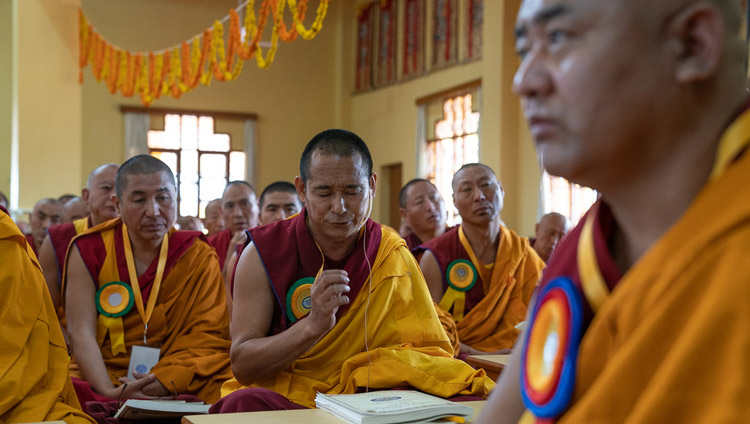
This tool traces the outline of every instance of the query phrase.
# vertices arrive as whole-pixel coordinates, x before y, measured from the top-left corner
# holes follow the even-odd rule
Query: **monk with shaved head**
[[[193,395],[208,403],[219,398],[219,384],[230,377],[228,326],[224,289],[215,253],[201,233],[193,231],[176,231],[173,227],[176,219],[177,201],[174,176],[166,164],[149,155],[138,155],[122,164],[116,173],[114,205],[120,217],[101,224],[74,238],[68,252],[63,285],[63,297],[72,351],[72,372],[74,385],[83,405],[90,408],[91,402],[135,398],[161,398],[178,394]]]
[[[31,229],[31,234],[27,235],[26,237],[35,254],[39,256],[39,251],[47,233],[47,229],[52,226],[57,225],[62,223],[63,205],[59,200],[52,198],[46,198],[38,201],[35,205],[29,217],[29,221]]]
[[[87,185],[82,191],[80,200],[89,211],[85,216],[63,224],[50,227],[39,252],[39,258],[55,309],[60,307],[60,287],[64,263],[70,241],[78,234],[85,232],[88,228],[96,226],[106,221],[117,217],[113,201],[115,178],[116,173],[119,167],[117,164],[106,164],[98,167],[91,172],[87,180]],[[64,206],[63,211],[76,206],[77,201],[73,199]]]
[[[221,208],[221,199],[214,199],[207,204],[205,210],[205,217],[203,220],[203,226],[208,232],[207,234],[209,237],[218,234],[226,228]]]
[[[62,219],[63,223],[70,223],[76,220],[88,217],[90,211],[88,206],[84,200],[80,197],[76,196],[77,197],[72,198],[65,203],[63,207],[63,214]]]
[[[516,21],[516,48],[521,59],[514,81],[541,161],[548,172],[596,189],[602,196],[557,247],[546,271],[524,334],[479,422],[488,423],[541,422],[576,423],[678,423],[737,423],[750,421],[747,372],[750,341],[750,261],[750,115],[746,71],[747,46],[740,36],[741,0],[524,0]]]
[[[556,246],[566,234],[568,230],[568,220],[564,215],[553,212],[544,215],[535,226],[535,237],[530,240],[531,245],[543,261],[547,263]]]

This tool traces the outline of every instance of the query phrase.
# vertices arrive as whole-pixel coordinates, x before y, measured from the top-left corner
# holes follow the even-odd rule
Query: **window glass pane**
[[[207,202],[214,199],[221,198],[222,194],[227,182],[224,177],[203,177],[200,181],[200,200]]]
[[[542,190],[544,206],[544,213],[556,212],[565,215],[570,221],[572,225],[576,225],[580,219],[591,206],[598,199],[598,193],[593,189],[576,184],[572,184],[564,178],[552,176],[544,172],[542,178]]]
[[[151,155],[159,159],[165,163],[171,170],[174,175],[177,175],[177,154],[172,152],[151,152]]]
[[[176,150],[180,148],[180,115],[165,115],[165,125],[160,146],[152,146],[155,148],[160,148]]]
[[[209,138],[201,138],[199,144],[199,150],[206,151],[228,152],[230,149],[230,136],[227,134],[214,134]]]
[[[180,185],[180,205],[179,210],[181,216],[196,216],[198,212],[198,184],[193,184],[184,183]]]
[[[182,115],[182,123],[181,130],[182,128],[181,139],[181,147],[184,149],[196,149],[198,141],[198,118],[193,115]]]
[[[198,152],[195,150],[182,150],[181,155],[181,170],[180,181],[188,183],[198,183]]]
[[[201,177],[226,177],[227,173],[226,166],[226,156],[223,154],[200,154],[200,173]]]
[[[245,180],[246,176],[245,174],[246,170],[246,156],[244,152],[230,152],[230,163],[229,180],[233,181],[240,180]]]
[[[214,118],[207,116],[202,116],[198,118],[198,129],[200,144],[201,146],[205,145],[210,144],[212,138],[214,133]]]
[[[199,205],[199,213],[198,217],[202,219],[206,218],[205,217],[205,210],[207,205],[209,201],[205,200],[200,200]],[[207,232],[207,231],[208,230],[204,231]]]

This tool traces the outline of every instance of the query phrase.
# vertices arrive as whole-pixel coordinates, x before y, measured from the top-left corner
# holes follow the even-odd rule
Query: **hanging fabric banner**
[[[403,44],[403,63],[402,78],[408,78],[420,75],[424,72],[424,56],[425,30],[424,26],[425,18],[425,0],[405,0],[405,11]]]
[[[309,0],[262,0],[257,16],[254,9],[255,0],[248,0],[236,9],[231,9],[227,16],[193,37],[167,49],[145,52],[128,51],[114,45],[105,39],[88,20],[83,11],[79,10],[79,82],[83,84],[83,71],[90,63],[93,77],[100,82],[104,82],[112,95],[119,91],[125,97],[139,96],[146,107],[163,95],[177,98],[201,84],[208,86],[213,78],[219,81],[232,81],[240,75],[244,62],[255,57],[258,66],[263,69],[269,68],[274,59],[279,40],[286,42],[294,41],[298,35],[307,40],[311,40],[320,32],[330,0],[320,0],[315,18],[309,29],[303,25]],[[273,20],[270,45],[264,56],[260,44],[263,31],[270,16]],[[284,19],[284,13],[287,5],[292,17],[293,27],[287,28]],[[244,23],[240,24],[239,14],[245,10]],[[228,36],[224,35],[226,21],[229,21]]]
[[[375,85],[379,87],[395,82],[396,78],[396,53],[397,5],[395,0],[381,0],[378,12],[378,40],[377,55],[376,78]]]
[[[433,0],[433,29],[432,40],[433,42],[431,68],[439,68],[456,63],[457,59],[457,17],[458,13],[456,0]]]
[[[356,80],[355,87],[356,91],[366,90],[372,88],[372,63],[374,36],[373,38],[374,27],[376,1],[362,6],[359,10],[357,20],[358,24],[357,35],[356,68]]]

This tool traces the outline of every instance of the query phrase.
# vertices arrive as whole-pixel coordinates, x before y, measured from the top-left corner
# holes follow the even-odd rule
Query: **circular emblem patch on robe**
[[[471,261],[464,259],[458,259],[453,261],[448,265],[446,273],[446,279],[449,286],[455,290],[463,292],[470,290],[474,285],[477,279],[477,272]]]
[[[97,309],[100,314],[114,318],[123,316],[129,312],[132,308],[134,303],[134,299],[132,289],[126,282],[112,282],[102,285],[97,291],[95,299]]]
[[[568,277],[558,277],[545,286],[539,296],[527,334],[525,347],[522,358],[521,376],[522,394],[526,407],[538,418],[555,418],[565,410],[573,394],[578,348],[582,334],[583,312],[583,305],[579,291]]]
[[[295,322],[310,312],[312,306],[311,291],[311,286],[315,279],[312,277],[307,277],[299,280],[294,283],[287,292],[286,303],[286,311],[287,317],[292,323]]]

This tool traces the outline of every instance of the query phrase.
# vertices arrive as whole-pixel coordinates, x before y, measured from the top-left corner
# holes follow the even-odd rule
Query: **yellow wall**
[[[15,102],[14,93],[14,44],[17,39],[15,33],[16,21],[15,4],[10,1],[0,1],[0,189],[6,196],[10,196],[12,147],[13,133],[12,128],[13,122],[12,115]]]
[[[162,98],[153,103],[158,107],[257,113],[257,186],[261,188],[274,180],[291,180],[298,172],[298,159],[304,144],[318,131],[337,126],[355,131],[371,146],[377,171],[390,164],[402,162],[404,182],[416,176],[416,99],[480,78],[482,82],[480,160],[496,170],[507,192],[503,220],[522,234],[530,234],[536,217],[539,174],[532,145],[519,110],[517,97],[510,92],[512,77],[517,65],[511,30],[519,0],[485,1],[484,49],[482,59],[433,72],[424,76],[365,93],[353,93],[357,6],[364,1],[332,0],[322,31],[313,42],[300,40],[280,46],[270,70],[261,70],[248,61],[238,81],[202,86],[178,99]],[[140,105],[139,99],[110,95],[103,84],[97,83],[87,68],[83,86],[77,86],[77,24],[74,9],[79,0],[59,1],[31,0],[20,2],[21,49],[27,51],[18,59],[23,76],[19,82],[20,105],[22,206],[28,207],[39,197],[79,190],[89,172],[101,163],[124,161],[123,120],[119,105]],[[236,0],[217,0],[210,2],[198,0],[82,0],[82,8],[100,32],[115,44],[134,50],[152,50],[170,46],[203,30],[237,4]],[[32,47],[45,47],[54,61],[46,70],[48,80],[39,84],[40,64],[49,64],[49,58],[31,57]],[[380,199],[376,199],[373,217],[378,219],[386,216]],[[41,24],[53,28],[52,37],[39,36]],[[7,103],[0,103],[0,119],[7,119]],[[51,185],[48,170],[59,170]],[[3,179],[7,174],[4,162],[0,160]],[[39,111],[53,123],[38,119]],[[0,74],[5,62],[0,61]]]
[[[385,165],[401,162],[403,167],[403,183],[417,176],[416,125],[418,112],[417,99],[481,78],[480,133],[480,160],[495,170],[503,184],[506,194],[502,216],[507,225],[523,234],[531,234],[536,220],[539,178],[533,147],[521,115],[518,98],[511,92],[512,77],[518,64],[515,53],[513,35],[511,30],[520,1],[484,1],[483,50],[482,59],[431,72],[424,76],[372,91],[351,95],[350,126],[370,145],[377,171]],[[382,196],[376,200],[373,217],[379,219],[387,217]],[[348,64],[353,71],[354,44],[347,46]],[[352,5],[348,13],[352,17],[356,13]],[[351,28],[350,39],[354,39],[355,28]],[[354,86],[350,76],[349,87]],[[426,50],[430,47],[428,39]]]
[[[37,200],[44,197],[56,197],[65,192],[80,193],[79,176],[81,167],[81,91],[77,81],[77,34],[70,23],[76,20],[80,0],[60,0],[56,1],[34,0],[16,1],[18,9],[18,53],[16,67],[18,74],[18,115],[20,207],[30,209]]]
[[[334,97],[337,83],[336,64],[337,24],[341,19],[341,1],[333,1],[322,31],[312,42],[299,39],[291,43],[281,43],[274,62],[268,71],[259,69],[254,62],[247,62],[238,80],[224,83],[213,81],[209,87],[202,86],[178,99],[164,98],[154,101],[154,106],[174,108],[257,113],[258,160],[256,185],[259,189],[276,180],[292,181],[298,172],[298,161],[303,147],[314,134],[335,124],[337,112]],[[174,1],[130,0],[126,2],[113,0],[84,0],[83,7],[88,17],[110,41],[136,50],[153,50],[169,46],[200,32],[237,5],[236,0],[226,0],[209,2],[194,0],[178,2]],[[140,105],[139,99],[110,95],[103,84],[97,83],[87,68],[83,88],[83,169],[80,177],[82,181],[91,169],[104,162],[120,162],[124,159],[123,120],[118,108],[121,104]]]

